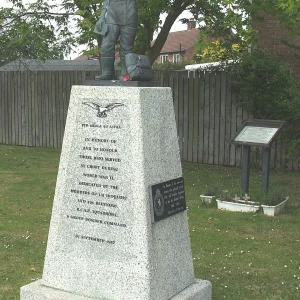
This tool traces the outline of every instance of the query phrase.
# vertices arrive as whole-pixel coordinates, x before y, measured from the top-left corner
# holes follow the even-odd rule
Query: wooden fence
[[[231,138],[237,131],[244,121],[251,119],[251,115],[236,104],[230,90],[230,79],[224,72],[212,73],[194,73],[190,76],[185,72],[160,72],[155,74],[155,79],[160,81],[162,86],[168,86],[172,88],[181,156],[183,161],[236,166],[241,164],[241,147],[231,144]],[[82,85],[85,79],[93,79],[97,72],[71,71],[17,72],[0,72],[0,143],[5,144],[47,147],[61,147],[70,95],[72,85]],[[299,151],[293,159],[286,160],[286,145],[279,141],[273,144],[271,163],[272,167],[299,170]],[[260,165],[261,153],[261,148],[252,148],[252,162]]]

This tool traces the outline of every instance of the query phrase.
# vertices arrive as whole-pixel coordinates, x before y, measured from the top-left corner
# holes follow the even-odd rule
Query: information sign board
[[[234,137],[232,142],[236,144],[247,145],[254,145],[259,146],[270,147],[274,139],[286,122],[284,121],[262,120],[252,120],[244,123],[242,127]]]

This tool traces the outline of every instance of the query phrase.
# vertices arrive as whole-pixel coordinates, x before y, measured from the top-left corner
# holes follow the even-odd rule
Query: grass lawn
[[[300,298],[300,173],[279,171],[271,171],[270,180],[270,187],[279,186],[287,192],[292,201],[286,213],[276,217],[267,217],[262,214],[222,212],[212,207],[202,205],[199,196],[211,182],[215,182],[218,189],[227,189],[233,192],[238,192],[240,187],[240,169],[235,168],[185,163],[183,165],[190,230],[195,272],[197,278],[210,280],[213,285],[213,299],[248,300],[296,300]],[[19,290],[21,286],[41,278],[47,239],[60,152],[58,149],[30,148],[0,145],[0,300],[19,299]],[[251,170],[250,179],[250,192],[251,200],[259,195],[260,181],[260,170]]]

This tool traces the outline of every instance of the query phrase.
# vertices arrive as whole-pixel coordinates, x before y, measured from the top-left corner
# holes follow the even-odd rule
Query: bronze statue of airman
[[[136,0],[106,0],[99,19],[96,24],[94,31],[103,36],[101,46],[101,60],[102,74],[96,78],[99,80],[109,80],[113,79],[114,73],[115,51],[115,46],[118,38],[120,37],[120,57],[122,72],[122,77],[126,72],[125,55],[133,52],[134,43],[136,35],[138,21]]]

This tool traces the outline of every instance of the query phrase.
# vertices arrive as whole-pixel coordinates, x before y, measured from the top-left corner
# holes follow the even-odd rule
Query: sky
[[[184,11],[176,20],[170,31],[172,32],[186,30],[187,26],[187,24],[182,24],[179,20],[183,18],[188,18],[186,19],[193,18],[193,15],[188,11]],[[162,13],[161,18],[162,20],[167,16],[163,14]]]
[[[186,24],[182,24],[179,20],[183,18],[192,18],[193,16],[190,12],[186,11],[184,11],[177,19],[171,29],[170,32],[186,30],[187,26]],[[84,48],[84,45],[83,47],[79,47],[76,49],[74,49],[73,53],[64,58],[67,59],[73,59],[79,56]],[[11,4],[6,0],[0,0],[0,6],[5,7],[11,6]],[[23,4],[37,1],[35,0],[22,0]],[[162,20],[164,20],[166,16],[167,15],[162,14],[161,17]],[[154,39],[157,35],[157,33],[155,37],[154,35]],[[54,0],[50,1],[53,2],[53,1]],[[56,1],[59,2],[59,0]]]

